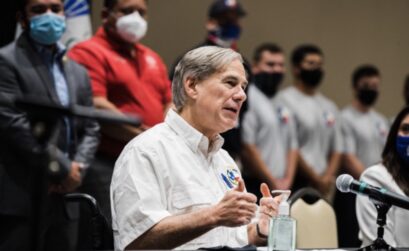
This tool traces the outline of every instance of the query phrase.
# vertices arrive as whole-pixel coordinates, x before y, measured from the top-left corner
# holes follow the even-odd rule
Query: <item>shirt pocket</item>
[[[171,197],[171,209],[177,213],[182,213],[189,212],[195,209],[200,208],[207,207],[212,204],[212,200],[208,192],[204,189],[200,189],[192,187],[186,187],[178,186],[173,189]]]

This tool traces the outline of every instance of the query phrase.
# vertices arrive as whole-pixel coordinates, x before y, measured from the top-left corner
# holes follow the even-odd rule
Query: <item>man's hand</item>
[[[278,212],[278,204],[279,204],[281,200],[281,196],[276,196],[278,197],[273,198],[270,192],[270,190],[267,184],[263,183],[260,186],[260,190],[263,196],[260,200],[260,206],[259,210],[260,214],[259,219],[258,225],[259,223],[260,232],[265,235],[267,235],[269,231],[269,225],[271,217],[276,216]]]
[[[59,184],[55,185],[51,185],[49,189],[49,193],[60,193],[62,194],[72,192],[76,189],[81,185],[81,167],[80,163],[73,161],[71,164],[71,168],[69,173],[67,177]]]
[[[237,187],[227,192],[223,198],[214,208],[214,214],[216,218],[216,225],[219,226],[235,227],[249,224],[254,216],[257,209],[257,197],[250,193],[245,192],[245,188],[244,181],[240,179]]]

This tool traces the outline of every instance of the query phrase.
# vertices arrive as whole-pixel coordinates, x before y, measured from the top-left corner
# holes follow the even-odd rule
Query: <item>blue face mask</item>
[[[409,164],[409,136],[398,136],[396,139],[396,149],[398,154],[402,160]]]
[[[235,24],[227,24],[222,26],[221,27],[221,38],[225,39],[234,40],[238,40],[240,36],[241,30],[240,26],[239,26]]]
[[[65,17],[63,16],[52,13],[47,13],[35,16],[30,19],[30,35],[33,40],[41,44],[46,45],[51,45],[57,42],[62,36],[65,31],[66,26],[65,23]]]

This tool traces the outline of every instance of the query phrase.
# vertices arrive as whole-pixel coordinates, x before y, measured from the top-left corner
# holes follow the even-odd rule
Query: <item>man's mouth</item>
[[[225,107],[224,109],[232,112],[236,114],[237,112],[238,114],[239,109],[231,107]]]

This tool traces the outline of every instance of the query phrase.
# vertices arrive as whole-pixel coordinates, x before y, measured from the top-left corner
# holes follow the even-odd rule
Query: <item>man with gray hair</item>
[[[132,249],[196,249],[201,247],[222,246],[240,247],[248,244],[265,245],[270,218],[276,213],[277,202],[271,197],[268,186],[264,183],[260,188],[264,196],[261,200],[259,209],[256,204],[256,196],[247,192],[239,170],[232,158],[222,149],[223,139],[219,134],[230,129],[236,125],[240,108],[246,97],[244,90],[248,83],[241,55],[232,50],[213,46],[196,48],[186,54],[176,67],[172,86],[175,105],[176,109],[168,112],[164,122],[146,131],[134,139],[126,146],[116,163],[111,186],[111,199],[115,245],[115,250]]]

